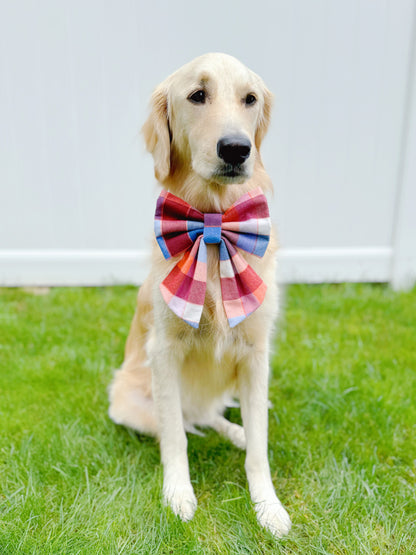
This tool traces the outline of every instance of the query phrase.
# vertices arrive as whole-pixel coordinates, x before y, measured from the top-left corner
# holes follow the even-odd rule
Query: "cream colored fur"
[[[286,534],[291,526],[289,516],[276,496],[270,475],[267,452],[269,341],[277,311],[278,294],[275,282],[275,262],[276,240],[273,234],[265,256],[261,259],[242,253],[268,286],[266,297],[260,308],[233,329],[229,327],[222,304],[216,244],[208,246],[208,278],[206,298],[199,329],[194,329],[180,319],[168,308],[159,291],[159,285],[179,259],[165,260],[154,240],[150,274],[138,293],[137,306],[127,342],[124,362],[110,386],[110,417],[115,422],[158,437],[164,469],[163,498],[184,521],[193,518],[197,503],[189,477],[186,430],[195,432],[195,426],[210,426],[241,448],[246,448],[246,470],[251,495],[260,523],[278,536]],[[271,182],[262,164],[259,149],[269,123],[272,97],[261,79],[233,57],[222,54],[207,54],[182,67],[157,87],[152,97],[151,113],[143,128],[147,148],[153,154],[156,177],[162,186],[204,213],[224,211],[246,192],[259,186],[266,192],[271,190]],[[250,156],[244,164],[244,175],[233,177],[218,176],[217,141],[229,133],[239,133],[250,139],[252,146]],[[226,404],[234,395],[240,400],[244,429],[222,417]],[[208,97],[204,104],[195,104],[188,99],[191,94],[202,88]],[[249,105],[244,101],[248,93],[255,95],[257,102]]]

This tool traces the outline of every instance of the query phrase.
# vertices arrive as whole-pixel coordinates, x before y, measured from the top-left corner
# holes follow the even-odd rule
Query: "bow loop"
[[[204,215],[200,212],[181,199],[170,193],[164,190],[157,199],[154,224],[154,229],[157,240],[163,254],[166,259],[176,256],[186,251],[191,248],[196,239],[204,231]]]
[[[207,275],[207,255],[206,244],[219,245],[219,266],[223,306],[231,327],[235,326],[258,308],[263,301],[266,291],[266,285],[237,250],[240,249],[260,257],[265,254],[269,241],[271,225],[267,201],[260,187],[244,195],[223,214],[215,213],[203,214],[181,199],[166,191],[162,192],[157,202],[155,217],[155,232],[158,243],[166,259],[184,253],[182,257],[160,286],[163,298],[172,310],[189,324],[197,329],[201,317],[205,298]]]

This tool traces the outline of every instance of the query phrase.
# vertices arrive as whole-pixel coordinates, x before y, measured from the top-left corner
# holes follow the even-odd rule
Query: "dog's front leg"
[[[269,360],[268,346],[261,349],[253,348],[252,352],[239,365],[238,374],[241,409],[246,439],[246,461],[245,465],[250,492],[260,524],[279,537],[288,533],[291,527],[291,522],[288,514],[276,496],[270,474],[267,451],[268,412],[268,388]]]
[[[187,521],[193,517],[197,505],[197,501],[190,480],[187,453],[187,440],[184,428],[181,404],[180,383],[180,373],[183,357],[175,350],[169,347],[161,348],[160,341],[151,357],[153,394],[158,422],[161,456],[164,472],[163,495],[165,501],[182,520]]]

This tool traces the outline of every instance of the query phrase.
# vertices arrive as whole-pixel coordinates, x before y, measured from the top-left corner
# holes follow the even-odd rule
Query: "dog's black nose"
[[[251,149],[251,143],[248,138],[241,136],[231,136],[227,137],[224,137],[219,140],[217,144],[217,155],[228,164],[237,165],[241,164],[249,157]]]

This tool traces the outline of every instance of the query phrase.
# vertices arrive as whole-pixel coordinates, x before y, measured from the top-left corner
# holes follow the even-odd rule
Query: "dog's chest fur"
[[[264,344],[270,332],[270,323],[275,315],[276,297],[274,282],[274,239],[271,244],[265,257],[261,258],[245,253],[241,253],[253,269],[268,286],[265,300],[259,308],[245,320],[233,328],[230,327],[223,307],[219,263],[219,245],[207,245],[207,283],[205,301],[199,328],[195,329],[175,315],[161,298],[160,292],[156,292],[157,303],[162,312],[158,312],[159,324],[163,322],[163,326],[168,342],[168,349],[172,352],[182,353],[184,357],[181,364],[181,386],[182,408],[187,421],[200,424],[207,423],[214,415],[222,410],[225,396],[236,389],[238,376],[238,368],[241,362],[245,360],[259,343]],[[159,253],[160,275],[161,281],[169,273],[178,261],[177,257],[166,262]],[[158,339],[151,333],[152,340],[158,345]],[[152,284],[158,290],[158,281]]]

